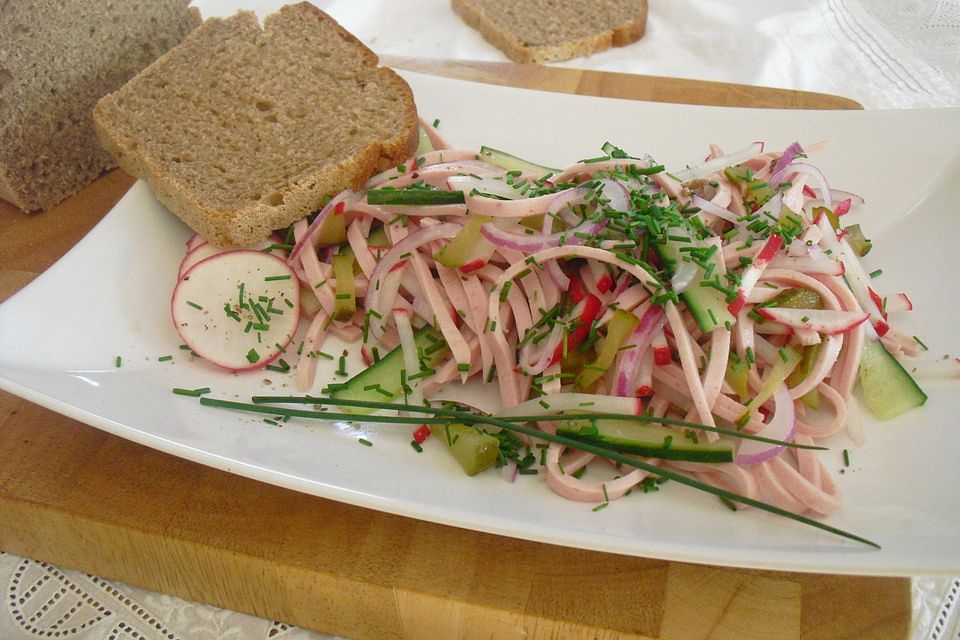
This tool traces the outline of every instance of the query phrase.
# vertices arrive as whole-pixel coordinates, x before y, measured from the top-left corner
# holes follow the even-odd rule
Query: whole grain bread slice
[[[102,143],[128,172],[145,179],[163,204],[213,244],[227,247],[248,245],[304,217],[321,206],[326,197],[349,187],[359,188],[370,175],[408,159],[418,144],[418,121],[412,93],[406,82],[391,70],[379,67],[376,55],[322,11],[305,2],[284,7],[260,24],[253,13],[243,11],[227,19],[209,19],[180,45],[167,53],[118,91],[100,100],[94,111],[94,122]]]
[[[623,46],[639,40],[645,32],[648,9],[647,0],[598,0],[590,2],[579,0],[451,0],[454,11],[470,26],[480,31],[484,38],[516,62],[537,63],[566,60],[587,55],[616,46]]]
[[[107,169],[116,166],[112,157],[98,144],[90,114],[99,98],[117,89],[165,51],[182,41],[201,21],[198,9],[189,7],[189,0],[0,0],[0,197],[25,210],[48,209],[76,192]]]

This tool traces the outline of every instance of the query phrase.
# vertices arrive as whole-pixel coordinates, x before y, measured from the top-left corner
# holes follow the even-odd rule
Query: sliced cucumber
[[[692,280],[680,296],[684,301],[703,333],[708,333],[720,327],[732,325],[736,319],[729,312],[726,296],[722,291],[705,284],[705,270],[696,264],[695,274]],[[674,227],[667,230],[665,242],[656,246],[661,257],[667,263],[671,273],[676,270],[678,264],[690,258],[687,249],[700,245],[685,229]],[[720,273],[718,263],[719,251],[704,263],[708,265],[714,264],[710,279],[711,281]],[[688,237],[691,242],[684,242],[675,238]]]
[[[430,425],[431,433],[437,438],[442,440],[467,474],[472,476],[496,464],[499,452],[499,439],[483,431],[478,427],[455,423],[441,425]]]
[[[620,452],[662,459],[717,463],[732,462],[734,457],[734,445],[728,440],[722,439],[712,443],[703,438],[696,439],[686,436],[684,432],[654,424],[644,424],[625,421],[600,419],[596,421],[577,420],[561,423],[556,432],[557,434],[586,443],[601,445]]]
[[[331,385],[330,397],[336,399],[372,401],[385,402],[397,397],[403,392],[404,377],[413,376],[420,372],[404,372],[404,362],[402,349],[398,346],[376,362],[341,385]],[[419,353],[423,353],[422,364],[428,369],[434,367],[447,353],[446,343],[431,326],[426,326],[415,333],[414,340]],[[373,413],[376,409],[349,407],[342,407],[344,411],[361,414]]]
[[[927,396],[895,357],[890,354],[879,340],[866,340],[863,348],[859,372],[866,404],[876,416],[883,420],[894,417],[925,403]]]
[[[482,159],[491,164],[501,167],[510,171],[518,171],[531,173],[540,176],[548,174],[558,174],[560,170],[533,163],[510,154],[487,146],[482,146],[480,150],[480,155]]]
[[[367,202],[371,205],[425,206],[433,205],[464,204],[464,192],[421,188],[382,188],[367,190]]]

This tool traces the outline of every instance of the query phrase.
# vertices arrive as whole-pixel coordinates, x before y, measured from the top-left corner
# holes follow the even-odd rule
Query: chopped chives
[[[423,450],[422,446],[415,440],[411,440],[410,444],[413,449],[419,453],[421,453]]]
[[[172,355],[166,355],[158,358],[159,363],[160,362],[170,361],[174,358],[173,357]]]
[[[849,467],[850,465],[849,452],[847,449],[843,449],[842,453],[843,455],[843,462],[845,467]]]
[[[193,389],[173,388],[171,393],[192,397],[199,397],[206,393],[210,393],[212,391],[208,386],[203,388]]]
[[[461,421],[467,416],[472,416],[471,421],[496,426],[605,457],[700,490],[769,512],[879,549],[874,542],[808,517],[794,513],[780,507],[712,485],[700,481],[669,469],[662,468],[602,446],[577,441],[492,416],[481,416],[470,412],[447,410],[439,408],[399,404],[376,403],[378,408],[390,408],[431,413],[437,417],[432,420],[438,422],[452,416]],[[357,419],[355,414],[332,414],[328,412],[310,411],[236,402],[203,397],[199,400],[201,405],[229,409],[260,412],[270,415],[285,415],[333,419]],[[368,416],[364,420],[387,423],[422,424],[426,422],[420,417],[394,416]],[[344,399],[328,399],[312,397],[303,397],[298,399],[288,398],[286,402],[295,401],[314,404],[321,402],[342,406],[350,406],[359,401],[348,401]],[[278,398],[260,398],[261,402],[277,402]],[[630,420],[639,420],[642,416],[630,416]],[[536,420],[543,420],[543,416],[538,416]],[[525,418],[525,422],[533,421]]]
[[[203,307],[191,301],[187,301],[187,304],[192,307],[199,310],[203,310]]]
[[[789,359],[788,355],[786,351],[783,347],[780,347],[778,351],[780,357],[784,363],[788,363]]]
[[[258,361],[260,357],[256,350],[252,347],[249,352],[245,355],[248,362],[252,364]]]
[[[122,363],[122,359],[121,356],[116,356],[115,361],[115,366],[116,368],[120,368]]]
[[[929,350],[929,347],[917,336],[912,336],[915,341],[925,350]]]
[[[269,282],[274,281],[278,281],[289,280],[291,277],[292,276],[289,274],[284,275],[266,276],[263,281]]]
[[[609,505],[609,502],[605,502],[598,505],[592,509],[593,513],[601,510],[605,508]]]
[[[370,441],[364,438],[359,438],[358,441],[361,444],[365,446],[372,447],[373,445],[374,444]]]
[[[280,426],[279,422],[276,421],[268,418],[264,418],[262,422],[269,424],[273,426]]]
[[[870,277],[873,278],[879,277],[883,273],[882,269],[877,269],[869,274]]]

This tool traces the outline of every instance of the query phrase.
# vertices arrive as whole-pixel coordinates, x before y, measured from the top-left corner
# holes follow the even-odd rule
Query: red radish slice
[[[171,310],[174,324],[183,341],[202,358],[218,366],[234,371],[260,368],[278,357],[296,334],[300,315],[299,280],[283,258],[255,250],[231,250],[221,252],[196,264],[185,273],[174,290],[171,302]]]
[[[178,278],[182,277],[191,267],[203,260],[223,251],[223,250],[203,241],[192,249],[188,249],[188,252],[182,260],[178,270]]]
[[[205,242],[202,236],[198,233],[194,233],[186,242],[186,250],[188,253],[197,247]]]
[[[201,242],[186,254],[180,265],[178,272],[178,278],[183,276],[191,267],[203,260],[217,254],[232,250],[216,247],[206,242]],[[276,243],[276,239],[269,239],[257,243],[247,248],[253,250],[264,250]]]
[[[863,322],[870,316],[864,312],[785,308],[769,307],[756,307],[755,309],[759,315],[774,322],[788,326],[797,331],[810,331],[832,335],[843,333],[855,327]]]

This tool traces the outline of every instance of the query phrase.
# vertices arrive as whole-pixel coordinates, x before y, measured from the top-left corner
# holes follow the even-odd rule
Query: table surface
[[[180,460],[92,429],[4,393],[0,405],[0,549],[222,607],[356,638],[509,637],[522,632],[537,637],[681,638],[734,637],[834,638],[839,626],[848,638],[906,638],[910,627],[910,585],[907,579],[824,576],[715,568],[565,549],[415,521],[306,496]],[[495,76],[498,82],[588,94],[683,101],[741,104],[749,100],[797,107],[854,108],[850,100],[800,93],[535,67],[447,64],[393,59],[398,66],[481,79]],[[53,211],[35,216],[0,207],[0,240],[7,250],[0,261],[0,301],[17,291],[74,245],[132,184],[131,177],[114,170]],[[54,567],[32,567],[48,578]]]

